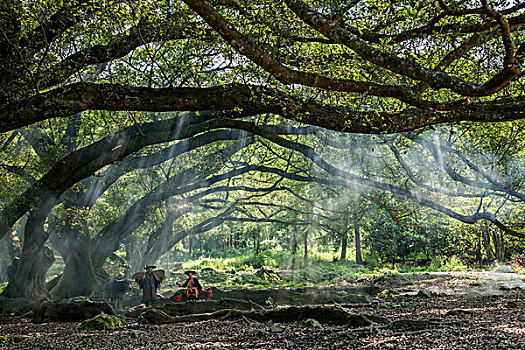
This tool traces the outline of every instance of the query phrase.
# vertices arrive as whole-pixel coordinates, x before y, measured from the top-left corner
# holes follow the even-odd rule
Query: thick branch
[[[5,132],[44,120],[56,117],[66,117],[85,110],[113,110],[164,111],[198,111],[219,109],[226,110],[243,109],[246,113],[253,114],[271,113],[280,115],[288,119],[337,131],[357,133],[393,133],[407,131],[431,125],[461,121],[488,122],[496,122],[516,120],[525,118],[525,97],[504,99],[487,102],[473,103],[459,110],[442,113],[410,109],[395,113],[360,112],[341,107],[325,105],[312,100],[301,99],[277,90],[270,89],[259,86],[235,84],[208,88],[168,88],[162,89],[135,87],[111,84],[76,83],[0,107],[0,132]]]
[[[424,109],[443,111],[453,110],[465,106],[470,102],[466,99],[450,102],[438,102],[425,100],[406,87],[398,85],[386,85],[352,80],[331,78],[312,73],[302,72],[288,68],[278,60],[272,57],[266,48],[262,49],[253,44],[249,38],[239,32],[207,2],[196,0],[183,0],[211,26],[233,47],[242,54],[267,71],[283,84],[298,84],[325,89],[331,91],[367,93],[375,96],[396,98],[408,104]]]
[[[79,181],[93,174],[103,167],[124,158],[148,145],[188,138],[205,131],[220,127],[220,120],[214,119],[198,124],[193,124],[189,121],[179,118],[175,118],[164,121],[155,122],[129,127],[116,134],[107,137],[99,141],[71,153],[59,161],[40,179],[22,194],[16,197],[6,204],[0,214],[0,238],[4,236],[12,225],[27,211],[43,199],[55,198],[55,202],[61,196],[64,191]]]

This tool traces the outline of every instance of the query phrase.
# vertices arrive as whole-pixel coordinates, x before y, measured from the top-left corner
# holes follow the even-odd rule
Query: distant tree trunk
[[[356,263],[361,265],[363,264],[362,255],[361,239],[359,226],[357,223],[354,227],[355,237],[355,241],[356,259]]]
[[[484,224],[481,230],[482,230],[483,239],[483,243],[487,256],[488,261],[494,261],[494,254],[491,243],[491,238],[487,228]]]
[[[297,238],[297,233],[295,228],[293,228],[292,238],[291,247],[291,252],[292,256],[295,256],[297,252],[298,245]]]
[[[348,235],[346,231],[343,231],[341,239],[341,251],[340,260],[346,260],[347,249],[348,241]]]
[[[494,248],[496,261],[503,262],[505,261],[505,242],[503,234],[499,231],[494,231],[492,234],[492,239],[494,243]]]
[[[223,240],[223,256],[225,260],[227,257],[227,250],[228,240],[226,236]]]
[[[477,262],[481,262],[482,258],[481,249],[481,232],[478,231],[477,234],[477,241],[475,254],[475,258]]]
[[[240,246],[240,231],[237,229],[236,229],[233,234],[234,234],[233,243],[233,244],[235,248],[239,248]]]
[[[258,228],[254,230],[255,246],[255,255],[258,255],[260,251],[260,229]]]
[[[304,257],[305,259],[308,258],[308,238],[309,228],[307,228],[304,233],[303,239],[304,251]]]

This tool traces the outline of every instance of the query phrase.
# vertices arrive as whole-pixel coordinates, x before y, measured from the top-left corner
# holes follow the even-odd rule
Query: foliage
[[[445,228],[440,224],[430,224],[426,223],[420,226],[404,226],[394,223],[387,213],[383,212],[368,222],[367,229],[367,235],[365,238],[364,243],[370,250],[378,255],[383,262],[394,262],[399,258],[403,264],[409,259],[415,259],[419,257],[429,258],[434,256],[441,251],[449,234]]]

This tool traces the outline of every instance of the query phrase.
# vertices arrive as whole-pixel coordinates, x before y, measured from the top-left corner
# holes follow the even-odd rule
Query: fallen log
[[[40,305],[34,312],[33,321],[35,322],[58,321],[68,322],[75,321],[82,321],[93,317],[103,312],[108,315],[115,315],[114,311],[110,305],[104,302],[85,301],[73,302],[69,303],[65,302],[43,301]]]

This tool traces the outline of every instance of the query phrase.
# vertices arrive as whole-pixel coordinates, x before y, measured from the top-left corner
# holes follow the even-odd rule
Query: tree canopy
[[[521,81],[525,47],[523,29],[525,17],[523,4],[509,2],[463,1],[288,1],[96,1],[5,1],[1,6],[0,71],[0,131],[4,132],[51,118],[68,116],[86,110],[182,111],[225,110],[277,114],[289,119],[340,131],[359,133],[391,133],[411,130],[438,123],[465,121],[504,121],[522,119],[524,110]]]

